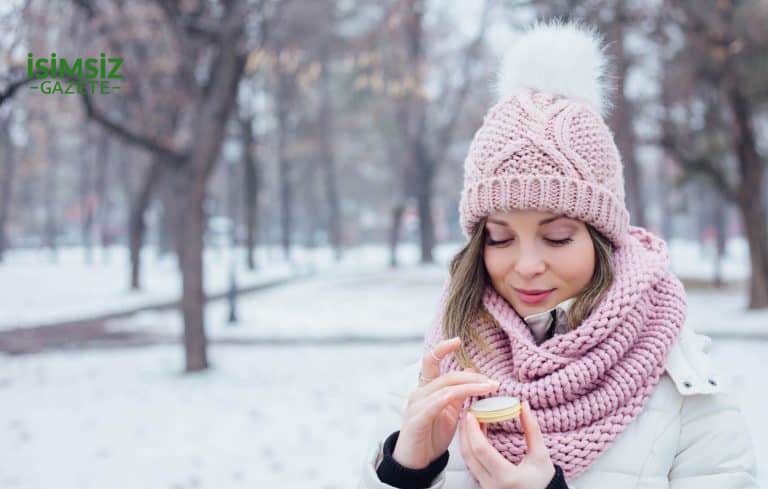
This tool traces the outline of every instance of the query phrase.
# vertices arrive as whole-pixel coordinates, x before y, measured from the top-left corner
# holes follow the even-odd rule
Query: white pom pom
[[[602,36],[593,28],[572,22],[566,23],[556,19],[548,23],[538,22],[519,36],[515,42],[503,55],[497,74],[495,89],[498,99],[503,100],[525,87],[563,96],[587,103],[604,117],[611,108],[611,97],[614,89],[608,71],[608,63],[602,44]]]

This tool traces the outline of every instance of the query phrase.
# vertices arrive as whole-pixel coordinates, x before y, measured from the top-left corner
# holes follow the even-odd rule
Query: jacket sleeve
[[[384,401],[377,417],[374,430],[369,435],[370,440],[360,465],[356,489],[391,489],[397,487],[381,481],[377,472],[384,458],[385,443],[393,439],[396,431],[401,427],[404,410],[411,391],[416,387],[419,365],[419,361],[406,367],[385,389]],[[439,465],[443,468],[432,481],[428,489],[456,489],[446,487],[446,466],[449,455],[447,450],[442,457],[434,462],[435,466]],[[545,489],[568,489],[561,467],[556,465],[556,474]]]
[[[386,385],[383,402],[375,423],[375,427],[369,435],[369,443],[367,447],[360,467],[356,489],[391,489],[395,486],[384,483],[378,477],[377,470],[383,459],[383,450],[385,441],[395,431],[400,429],[404,411],[410,391],[411,385],[416,386],[419,366],[417,362],[407,367]],[[444,489],[445,481],[445,468],[434,479],[428,489]]]
[[[751,437],[737,399],[731,393],[719,392],[714,394],[700,394],[684,397],[681,407],[681,420],[679,440],[675,458],[669,473],[670,489],[760,489],[756,479],[756,461]]]

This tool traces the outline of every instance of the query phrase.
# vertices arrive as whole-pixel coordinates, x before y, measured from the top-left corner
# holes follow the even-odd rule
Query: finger
[[[524,400],[521,413],[521,424],[524,431],[524,435],[528,451],[527,453],[533,455],[548,455],[548,451],[537,419],[530,407],[529,402]]]
[[[493,447],[485,436],[484,436],[479,423],[473,414],[468,412],[465,419],[466,427],[466,432],[470,449],[475,457],[488,473],[493,474],[502,472],[509,469],[509,462]]]
[[[425,351],[422,360],[422,375],[428,379],[436,379],[440,374],[440,361],[448,354],[456,350],[460,344],[460,337],[456,337],[451,339],[442,341],[438,343],[430,350]]]
[[[469,436],[467,428],[467,418],[465,414],[460,421],[459,426],[459,434],[461,451],[465,464],[480,483],[482,487],[488,487],[486,480],[490,479],[491,475],[480,462],[472,451],[469,441]]]
[[[479,373],[475,373],[468,371],[453,371],[441,376],[425,385],[420,388],[418,397],[425,397],[443,388],[454,385],[473,383],[483,383],[493,381],[491,378]]]
[[[413,405],[413,409],[417,413],[416,417],[425,422],[432,419],[440,413],[447,405],[460,400],[462,401],[470,396],[476,396],[489,393],[498,389],[498,384],[480,383],[472,383],[468,384],[461,384],[446,387],[422,399]]]

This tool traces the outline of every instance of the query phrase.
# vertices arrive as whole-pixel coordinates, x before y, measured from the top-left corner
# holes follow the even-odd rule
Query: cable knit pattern
[[[670,271],[665,241],[642,228],[629,225],[624,245],[613,252],[615,279],[593,310],[577,328],[536,345],[533,334],[509,303],[489,283],[484,291],[483,304],[490,316],[481,317],[475,326],[492,349],[490,354],[483,353],[473,345],[467,345],[467,351],[481,373],[502,382],[497,395],[513,395],[528,400],[538,419],[553,461],[563,468],[568,479],[575,477],[587,469],[641,411],[665,369],[667,355],[678,335],[686,314],[686,297],[682,282]],[[519,463],[526,447],[518,419],[512,421],[488,425],[488,437],[493,446],[513,463]],[[425,337],[425,349],[442,340],[442,311],[447,295],[447,281],[443,291],[440,310]],[[441,363],[441,373],[461,369],[454,355],[448,355]],[[462,410],[467,408],[480,396],[467,399]]]
[[[591,223],[617,246],[621,245],[629,224],[629,214],[624,204],[624,184],[619,153],[610,130],[601,117],[592,107],[575,100],[531,89],[525,89],[493,106],[484,117],[483,123],[474,136],[464,163],[464,183],[459,204],[460,222],[464,236],[469,238],[478,220],[496,210],[515,208],[532,208],[559,213]]]

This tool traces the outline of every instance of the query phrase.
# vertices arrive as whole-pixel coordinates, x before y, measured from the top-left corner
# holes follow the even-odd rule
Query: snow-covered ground
[[[420,342],[394,344],[301,346],[211,346],[210,353],[213,366],[208,372],[187,376],[179,374],[183,361],[180,347],[164,345],[141,349],[107,350],[0,358],[0,395],[3,405],[0,421],[0,487],[20,489],[80,488],[261,488],[280,489],[327,488],[352,489],[381,401],[379,390],[383,373],[392,373],[419,357]],[[768,488],[768,423],[764,415],[768,378],[762,375],[768,342],[714,341],[712,353],[718,363],[727,368],[742,405],[756,448],[762,486]]]
[[[307,339],[348,337],[379,338],[414,338],[422,336],[436,311],[442,283],[447,277],[447,269],[438,265],[410,265],[395,270],[385,269],[328,274],[298,280],[288,285],[268,289],[240,297],[237,301],[238,323],[228,324],[229,309],[227,300],[212,301],[206,308],[206,330],[211,338]],[[144,312],[125,319],[114,320],[106,323],[109,330],[140,330],[179,335],[183,330],[182,318],[177,310]]]
[[[142,266],[142,290],[137,292],[129,289],[130,267],[126,248],[113,247],[104,255],[100,249],[95,249],[91,263],[85,262],[83,248],[61,248],[53,262],[47,250],[9,250],[0,266],[0,330],[85,318],[107,313],[129,310],[146,305],[167,302],[178,298],[180,293],[180,277],[175,256],[167,254],[160,258],[150,249],[144,250]],[[346,251],[340,264],[335,262],[331,250],[325,247],[311,248],[294,247],[290,260],[285,260],[279,248],[258,248],[255,254],[259,269],[250,272],[245,265],[243,248],[235,252],[236,275],[238,286],[243,287],[310,272],[333,274],[355,273],[386,268],[389,258],[386,246],[357,246]],[[229,287],[230,255],[226,248],[205,250],[205,291],[210,294],[224,292]],[[417,246],[407,243],[398,249],[398,258],[406,264],[418,261]],[[437,260],[445,261],[458,244],[449,244],[437,246],[435,252]]]

